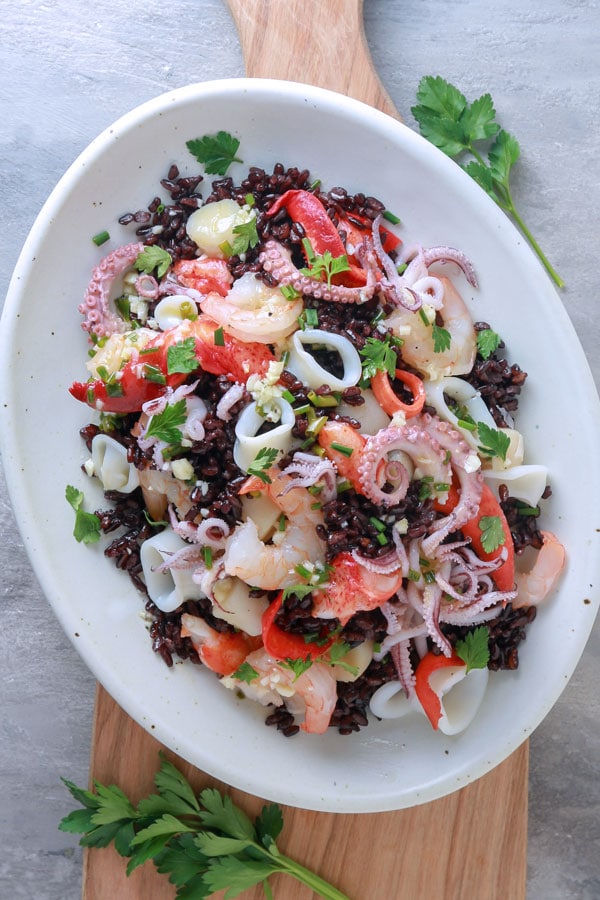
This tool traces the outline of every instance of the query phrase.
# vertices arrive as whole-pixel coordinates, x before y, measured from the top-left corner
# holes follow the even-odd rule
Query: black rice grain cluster
[[[478,352],[472,371],[463,377],[479,391],[490,411],[498,427],[505,427],[509,425],[506,414],[513,414],[518,410],[519,396],[528,375],[516,364],[509,364],[502,355],[502,351],[506,347],[501,340],[497,349],[485,360]],[[484,322],[477,322],[474,327],[477,332],[488,329],[489,325]]]

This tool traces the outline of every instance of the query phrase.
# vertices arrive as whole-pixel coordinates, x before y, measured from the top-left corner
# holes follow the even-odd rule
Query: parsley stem
[[[271,888],[267,879],[265,879],[262,883],[264,893],[265,897],[265,900],[274,900],[273,894]]]
[[[560,289],[566,284],[550,263],[537,241],[517,211],[515,207],[509,190],[507,189],[507,194],[509,205],[508,210],[518,226],[534,250],[547,272],[554,282]]]
[[[314,891],[325,900],[351,900],[348,896],[310,870],[282,854],[276,857],[277,861],[281,868]]]

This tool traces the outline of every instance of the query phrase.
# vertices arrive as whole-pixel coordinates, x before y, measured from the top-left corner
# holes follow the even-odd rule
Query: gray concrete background
[[[441,74],[473,98],[489,89],[504,127],[518,138],[523,154],[514,176],[514,192],[524,216],[568,286],[561,294],[600,385],[600,322],[597,316],[600,180],[598,156],[600,100],[600,10],[595,0],[495,0],[365,0],[365,27],[374,62],[389,93],[408,123],[418,81],[424,74]],[[2,8],[0,151],[0,203],[5,223],[0,270],[0,298],[4,297],[11,272],[33,219],[61,174],[96,134],[128,109],[164,91],[196,81],[243,75],[243,62],[234,25],[223,0],[182,0],[169,4],[151,0],[97,0],[91,5],[72,0],[13,0]],[[0,476],[0,899],[72,900],[80,894],[81,853],[74,839],[57,831],[57,822],[72,806],[59,778],[63,775],[83,785],[87,780],[94,681],[58,625],[29,566]],[[531,739],[528,897],[532,900],[599,900],[600,890],[600,627],[598,623],[576,672],[559,702]]]

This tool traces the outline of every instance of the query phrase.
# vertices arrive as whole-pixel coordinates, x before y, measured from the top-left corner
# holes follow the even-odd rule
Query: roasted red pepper
[[[334,259],[346,255],[346,249],[336,228],[318,197],[309,191],[301,190],[289,190],[278,198],[268,212],[269,217],[276,215],[281,209],[285,209],[292,220],[302,226],[315,255],[322,256],[328,251]],[[351,262],[349,269],[333,276],[332,283],[352,287],[362,287],[366,282],[366,274],[363,269]]]
[[[309,656],[313,659],[323,654],[333,644],[333,639],[326,639],[318,643],[305,641],[303,635],[286,632],[275,623],[275,618],[283,603],[283,591],[281,591],[276,598],[263,613],[262,620],[262,635],[264,647],[267,653],[276,660],[297,659],[306,660]]]
[[[464,536],[470,538],[474,549],[478,556],[484,560],[496,559],[506,549],[508,555],[506,560],[491,575],[498,589],[502,591],[512,591],[515,583],[515,562],[514,545],[509,525],[498,500],[488,485],[484,483],[479,509],[477,515],[461,527]],[[497,517],[501,522],[504,535],[504,543],[491,552],[486,552],[483,547],[480,522],[483,517]]]
[[[436,654],[430,651],[421,660],[416,668],[415,679],[415,691],[418,699],[433,728],[437,730],[442,713],[441,696],[431,687],[430,679],[434,672],[442,668],[452,667],[465,668],[465,662],[453,653],[449,658],[441,654]]]

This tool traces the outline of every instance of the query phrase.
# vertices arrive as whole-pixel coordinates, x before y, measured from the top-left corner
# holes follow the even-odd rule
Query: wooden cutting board
[[[413,809],[377,814],[331,814],[284,808],[285,827],[280,842],[286,854],[315,870],[355,900],[519,900],[525,899],[527,838],[528,743],[485,777],[448,797]],[[398,113],[374,71],[364,36],[361,0],[227,0],[241,38],[247,75],[302,81],[338,91],[368,103],[399,119]],[[89,779],[118,784],[134,801],[152,790],[160,748],[198,789],[208,785],[225,786],[174,756],[127,716],[99,685],[97,693]],[[124,860],[110,848],[85,852],[82,900],[173,900],[174,888],[148,863],[126,878]],[[286,877],[272,880],[278,900],[312,900],[313,892]],[[234,800],[252,815],[260,810],[263,800],[231,789]],[[262,887],[241,894],[244,900],[262,900]]]

